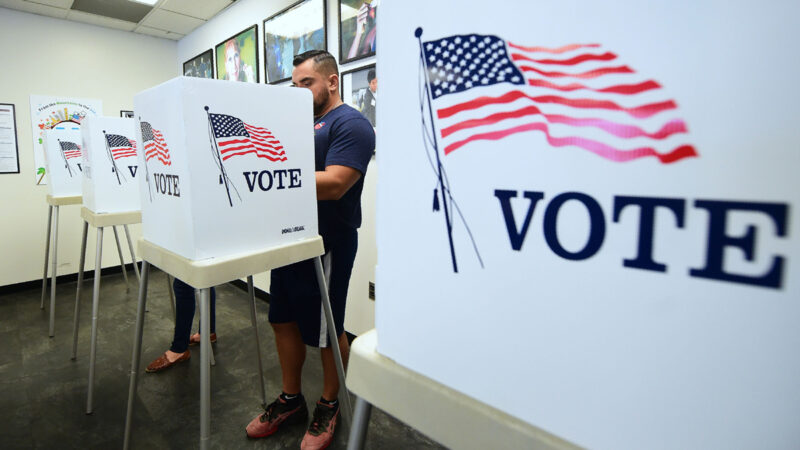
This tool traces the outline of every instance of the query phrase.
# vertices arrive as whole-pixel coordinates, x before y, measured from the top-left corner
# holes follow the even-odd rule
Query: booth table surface
[[[195,261],[185,258],[148,241],[144,239],[139,239],[139,251],[141,259],[146,261],[197,289],[209,288],[215,286],[258,273],[316,257],[324,253],[323,241],[320,235],[312,238],[273,247],[267,250],[221,258],[212,258]]]
[[[49,205],[56,206],[78,204],[82,204],[82,196],[53,196],[48,194],[46,197],[46,200]]]
[[[94,227],[98,228],[111,226],[133,224],[141,223],[141,211],[135,211],[116,213],[94,213],[84,206],[81,210],[81,217],[88,223]]]
[[[351,347],[346,384],[354,394],[449,448],[468,449],[520,449],[525,448],[548,449],[578,449],[575,445],[406,368],[377,352],[377,333],[374,329],[356,338]]]

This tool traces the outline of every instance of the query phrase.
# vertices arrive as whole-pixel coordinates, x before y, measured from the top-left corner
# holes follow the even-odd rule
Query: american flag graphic
[[[78,158],[82,155],[81,151],[81,147],[75,143],[70,141],[59,141],[62,151],[66,159]]]
[[[677,104],[666,96],[660,84],[637,74],[632,68],[618,61],[618,56],[596,44],[571,44],[558,47],[522,46],[491,35],[464,34],[422,43],[422,55],[432,106],[438,132],[439,147],[445,155],[476,141],[501,139],[514,134],[533,131],[541,133],[551,147],[576,147],[615,162],[623,162],[651,156],[666,164],[697,155],[695,148],[685,143],[686,123],[676,115]]]
[[[162,134],[159,130],[153,128],[148,122],[142,121],[141,126],[142,140],[144,145],[145,159],[148,161],[153,158],[157,158],[162,164],[167,166],[171,165],[169,150]]]
[[[282,144],[268,129],[248,124],[233,116],[222,114],[210,114],[210,121],[213,133],[221,156],[223,161],[236,156],[252,154],[260,158],[264,158],[274,162],[287,160]]]
[[[114,160],[127,157],[136,157],[136,147],[135,140],[130,140],[124,136],[113,134],[107,134],[106,139]]]

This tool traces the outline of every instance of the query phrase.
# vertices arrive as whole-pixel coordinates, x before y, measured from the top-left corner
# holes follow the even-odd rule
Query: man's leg
[[[324,378],[323,391],[322,396],[325,400],[332,401],[337,399],[340,386],[334,358],[333,348],[330,346],[325,348],[320,349]],[[343,364],[346,371],[349,355],[349,344],[346,333],[342,333],[338,338]]]
[[[284,393],[291,394],[296,394],[301,392],[301,382],[302,368],[305,360],[306,352],[306,347],[302,339],[299,328],[296,322],[290,322],[286,323],[272,323],[271,325],[275,334],[275,341],[282,373],[282,388]]]

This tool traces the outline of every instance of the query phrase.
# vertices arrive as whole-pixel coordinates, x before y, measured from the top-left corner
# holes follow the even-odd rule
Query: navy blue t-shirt
[[[375,133],[369,121],[358,111],[344,103],[315,121],[315,170],[324,171],[327,166],[336,165],[351,167],[361,172],[362,176],[339,200],[318,201],[319,231],[322,236],[326,237],[345,229],[357,229],[362,223],[360,200],[368,164],[375,148]]]

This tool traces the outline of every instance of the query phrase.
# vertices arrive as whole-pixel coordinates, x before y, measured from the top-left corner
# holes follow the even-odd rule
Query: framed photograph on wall
[[[120,117],[123,118],[134,118],[134,111],[126,110],[120,110]]]
[[[186,76],[214,79],[213,53],[211,49],[210,49],[183,63],[183,75]]]
[[[257,24],[250,27],[223,41],[215,47],[216,61],[216,79],[250,82],[255,83],[259,83],[258,68]]]
[[[375,55],[376,51],[376,22],[379,0],[339,0],[339,25],[340,63],[342,64]]]
[[[282,82],[291,79],[293,56],[312,49],[327,50],[327,42],[325,20],[326,12],[324,0],[303,0],[263,21],[265,57],[265,75],[267,83],[273,84]]]
[[[376,127],[376,118],[375,114],[377,101],[377,88],[376,65],[371,65],[344,72],[341,75],[340,87],[343,101],[344,102],[360,111],[370,122],[375,129]]]

